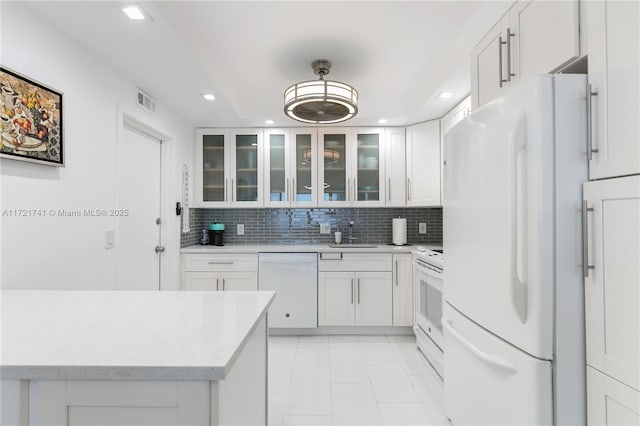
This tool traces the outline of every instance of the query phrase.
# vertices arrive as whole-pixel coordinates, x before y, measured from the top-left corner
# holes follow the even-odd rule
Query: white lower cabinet
[[[184,254],[182,260],[183,270],[181,290],[239,291],[258,291],[258,254]]]
[[[640,392],[590,367],[587,367],[587,421],[588,425],[598,426],[605,425],[609,426],[630,425],[636,425],[640,424]]]
[[[413,279],[412,254],[393,254],[393,326],[413,326],[414,322],[414,308]]]
[[[390,301],[392,296],[391,281],[391,272],[319,272],[318,287],[318,326],[351,326],[356,325],[379,326],[392,326],[392,307]]]
[[[586,364],[639,391],[640,389],[640,249],[640,175],[585,183],[583,188],[584,206],[584,235],[586,252],[585,303],[586,337]]]

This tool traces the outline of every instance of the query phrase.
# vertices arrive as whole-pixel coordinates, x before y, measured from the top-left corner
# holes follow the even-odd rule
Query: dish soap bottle
[[[205,229],[202,230],[202,235],[200,240],[200,244],[203,245],[208,245],[209,243],[209,238],[208,231]]]

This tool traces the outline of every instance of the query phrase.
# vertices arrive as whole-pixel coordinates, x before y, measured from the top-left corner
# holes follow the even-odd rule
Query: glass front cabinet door
[[[265,133],[265,161],[267,169],[265,176],[265,207],[312,207],[317,205],[317,200],[315,187],[316,183],[316,169],[317,165],[315,161],[316,149],[316,129],[267,129]]]
[[[237,207],[257,207],[262,205],[262,196],[261,192],[262,182],[262,130],[258,129],[242,129],[231,132],[233,146],[231,152],[231,205]]]
[[[189,196],[193,197],[192,206],[199,207],[214,207],[226,205],[230,199],[229,188],[229,178],[228,174],[229,164],[228,133],[218,129],[203,129],[198,131],[196,142],[196,161],[193,178],[194,192]]]
[[[194,196],[193,206],[202,207],[251,207],[260,206],[262,201],[261,187],[262,181],[262,146],[262,131],[251,130],[241,131],[230,131],[222,129],[202,129],[197,132],[196,155],[196,166],[194,172]]]
[[[319,147],[318,152],[320,205],[336,207],[345,206],[384,206],[384,174],[382,154],[383,138],[384,132],[380,129],[335,129],[319,130]]]

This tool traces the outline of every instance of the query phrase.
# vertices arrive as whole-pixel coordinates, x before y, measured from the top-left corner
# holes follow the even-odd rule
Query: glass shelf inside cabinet
[[[357,165],[357,201],[376,201],[380,200],[380,138],[379,134],[357,134]]]
[[[203,172],[202,181],[203,192],[202,194],[204,202],[224,202],[224,185],[225,174],[224,153],[224,135],[203,135],[202,153],[203,161],[202,168]]]
[[[270,201],[286,201],[287,199],[286,177],[285,168],[285,136],[282,134],[270,134],[269,138],[269,197]]]
[[[235,189],[236,195],[235,199],[238,201],[258,201],[258,190],[257,186],[258,180],[258,137],[254,134],[241,134],[236,136],[235,146],[236,162],[236,185]]]
[[[312,165],[314,160],[315,154],[312,143],[311,134],[296,134],[294,139],[296,160],[295,163],[295,180],[293,184],[294,200],[298,202],[308,202],[313,200],[312,189]]]
[[[324,170],[324,201],[346,201],[346,134],[325,134],[323,143],[322,162]]]

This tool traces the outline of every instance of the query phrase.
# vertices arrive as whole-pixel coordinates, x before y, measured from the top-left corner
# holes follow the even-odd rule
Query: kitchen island
[[[166,292],[118,291],[2,291],[1,298],[0,372],[2,380],[2,424],[59,425],[126,425],[139,424],[184,425],[267,424],[267,310],[274,297],[274,292]]]

